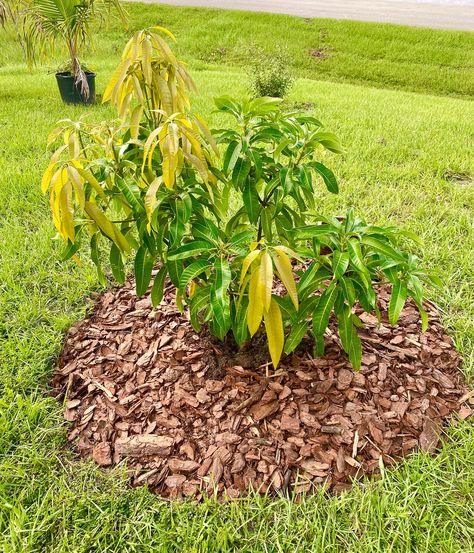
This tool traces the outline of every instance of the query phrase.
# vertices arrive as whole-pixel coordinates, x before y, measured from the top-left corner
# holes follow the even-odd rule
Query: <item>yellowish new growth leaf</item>
[[[83,181],[77,169],[73,166],[68,166],[67,170],[69,178],[73,185],[79,205],[83,210],[85,203],[85,194],[83,185]]]
[[[286,253],[281,250],[277,250],[277,257],[273,260],[277,269],[279,277],[286,289],[294,306],[298,311],[298,296],[293,274],[292,267],[291,263]]]
[[[282,317],[280,308],[276,300],[272,298],[269,310],[264,313],[264,319],[270,355],[275,369],[278,365],[282,354],[284,343],[284,331]]]
[[[151,218],[154,211],[157,205],[156,194],[159,187],[163,180],[161,177],[156,177],[153,181],[149,186],[145,196],[144,203],[148,221],[147,228],[149,233],[151,230]]]
[[[141,44],[142,48],[142,69],[146,84],[149,86],[152,84],[153,77],[153,73],[151,64],[152,60],[152,46],[150,38],[147,36],[145,36]]]
[[[257,266],[252,273],[249,284],[249,303],[247,315],[247,322],[250,333],[252,337],[257,331],[261,323],[263,317],[264,305],[260,276],[260,266]]]
[[[262,291],[262,299],[265,311],[268,311],[270,308],[271,298],[273,283],[273,266],[272,259],[269,253],[265,251],[262,256],[261,260],[260,269],[260,284]]]
[[[169,36],[172,40],[176,42],[176,38],[174,34],[166,28],[158,25],[156,25],[152,27],[152,29],[156,29],[165,34]]]
[[[45,194],[50,186],[51,184],[52,177],[56,167],[56,163],[50,163],[50,164],[45,171],[42,177],[41,186],[41,190],[43,194]]]
[[[247,272],[251,264],[261,255],[261,251],[259,250],[253,250],[247,255],[242,264],[242,267],[240,279],[240,287],[244,281]]]
[[[90,171],[82,168],[79,163],[73,163],[76,169],[85,181],[89,182],[95,191],[102,199],[106,200],[107,198],[99,182]]]
[[[66,179],[60,192],[61,228],[61,233],[64,238],[74,242],[75,237],[74,222],[73,218],[74,214],[72,202],[72,187],[71,183],[67,178],[67,174],[65,174]]]
[[[130,123],[130,132],[132,139],[136,140],[138,138],[140,127],[140,123],[143,113],[143,106],[139,103],[134,109],[131,116]]]
[[[68,142],[69,156],[72,159],[79,157],[80,150],[79,145],[79,141],[77,136],[75,132],[70,132],[68,138],[67,137]]]
[[[102,232],[107,236],[123,251],[130,252],[130,247],[126,239],[114,223],[110,221],[95,203],[89,202],[85,202],[85,211],[89,216],[97,225]]]

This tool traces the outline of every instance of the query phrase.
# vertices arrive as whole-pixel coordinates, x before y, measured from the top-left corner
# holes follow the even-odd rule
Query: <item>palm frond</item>
[[[119,0],[27,0],[28,5],[21,13],[21,37],[26,53],[27,62],[30,67],[36,64],[38,60],[46,57],[55,46],[56,42],[61,41],[68,49],[73,66],[78,53],[77,51],[91,39],[90,26],[98,12],[97,8],[102,7],[115,10],[122,19],[126,21],[126,14]],[[5,2],[10,0],[0,0],[0,2]]]

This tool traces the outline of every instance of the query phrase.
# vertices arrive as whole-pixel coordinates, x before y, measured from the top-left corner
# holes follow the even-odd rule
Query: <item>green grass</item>
[[[418,453],[379,480],[365,484],[338,498],[328,498],[319,493],[300,502],[256,498],[228,504],[168,504],[143,489],[130,490],[122,467],[105,473],[92,464],[77,460],[67,445],[61,405],[47,395],[47,385],[67,327],[86,313],[88,294],[99,287],[89,263],[78,266],[58,262],[61,245],[55,241],[47,201],[39,192],[39,179],[47,160],[45,137],[57,119],[89,113],[99,121],[112,113],[105,105],[86,108],[65,106],[59,101],[54,78],[40,69],[27,74],[11,35],[3,34],[0,61],[0,551],[9,552],[272,552],[429,553],[474,552],[474,428],[470,422],[450,426],[441,454],[434,458]],[[424,238],[423,263],[438,269],[446,284],[435,299],[442,309],[443,319],[463,355],[465,375],[474,376],[474,180],[474,104],[468,99],[442,96],[472,92],[472,34],[413,30],[395,26],[323,21],[333,45],[341,44],[336,55],[347,61],[324,74],[319,66],[295,66],[302,76],[356,82],[360,85],[299,79],[287,103],[313,102],[315,114],[340,135],[348,154],[329,160],[340,180],[341,194],[335,198],[321,192],[321,211],[336,214],[351,204],[371,222],[401,224]],[[298,30],[323,25],[281,16],[253,16],[132,5],[133,27],[155,23],[158,17],[177,32],[201,93],[194,105],[213,123],[212,97],[226,93],[244,95],[248,85],[242,57],[250,31],[240,24],[247,17],[259,26],[258,40],[273,46],[282,34],[304,53],[310,36]],[[116,62],[125,34],[112,28],[100,36],[91,59],[99,74],[99,93]],[[402,74],[387,86],[431,91],[429,95],[383,89],[387,77],[405,55],[392,49],[406,37],[418,46],[403,63],[413,70],[411,81]],[[221,22],[220,37],[227,36],[233,53],[216,65],[198,59],[200,50],[206,52],[222,39],[210,39],[211,17]],[[350,54],[363,49],[364,37],[376,38],[382,44],[379,74],[370,65],[371,38],[368,42],[362,77],[354,77]],[[469,176],[459,182],[444,178],[448,171]],[[443,60],[449,79],[433,68]]]
[[[158,23],[171,29],[179,37],[178,52],[195,66],[200,67],[236,65],[248,71],[257,50],[272,54],[279,53],[286,57],[289,67],[296,76],[317,79],[423,92],[431,94],[474,97],[474,33],[459,31],[444,31],[383,24],[324,19],[307,19],[274,14],[195,8],[179,8],[162,5],[139,5],[129,3],[127,8],[130,13],[130,30],[136,29]],[[126,35],[114,19],[107,33],[98,33],[96,53],[88,57],[93,67],[102,68],[104,58],[113,64],[112,57],[122,50]],[[1,44],[0,67],[17,59],[15,47]]]

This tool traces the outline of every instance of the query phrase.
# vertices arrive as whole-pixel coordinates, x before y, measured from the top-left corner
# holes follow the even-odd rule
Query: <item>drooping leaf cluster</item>
[[[356,305],[379,315],[376,284],[390,282],[393,290],[389,311],[390,322],[395,325],[408,296],[412,296],[420,309],[424,328],[428,322],[423,308],[422,282],[431,278],[420,269],[417,258],[399,249],[400,240],[414,237],[395,228],[368,226],[350,212],[343,218],[325,218],[319,215],[318,191],[322,186],[332,193],[338,193],[337,179],[325,162],[329,154],[343,152],[334,134],[325,131],[316,118],[282,110],[281,100],[267,97],[239,102],[227,96],[215,99],[217,110],[234,118],[231,127],[211,132],[201,117],[189,111],[188,92],[194,88],[191,78],[156,29],[137,32],[125,48],[122,59],[103,96],[117,108],[119,121],[97,125],[64,120],[50,136],[50,142],[63,139],[43,177],[43,191],[49,190],[53,220],[60,235],[67,241],[64,260],[76,255],[85,236],[102,282],[106,279],[101,265],[106,247],[112,273],[120,283],[126,279],[125,259],[133,254],[137,293],[142,296],[150,286],[153,305],[159,305],[167,277],[176,288],[177,307],[187,306],[193,327],[198,331],[204,323],[214,335],[223,341],[230,333],[240,346],[260,331],[265,331],[272,363],[277,366],[284,351],[290,354],[307,334],[313,337],[316,355],[324,352],[324,338],[332,313],[337,321],[341,343],[355,369],[361,366],[361,344],[357,329],[363,323],[353,312]]]

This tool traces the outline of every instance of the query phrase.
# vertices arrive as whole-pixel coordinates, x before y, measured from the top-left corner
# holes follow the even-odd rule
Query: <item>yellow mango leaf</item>
[[[58,161],[60,156],[67,148],[67,144],[65,144],[61,146],[53,153],[50,160],[50,164],[54,164]]]
[[[132,94],[133,93],[129,92],[124,95],[124,96],[120,103],[119,108],[119,118],[123,121],[127,118],[129,110],[130,103],[132,98]]]
[[[89,202],[85,202],[85,211],[97,225],[102,232],[107,236],[123,251],[130,252],[130,247],[126,239],[114,223],[111,222],[95,203]]]
[[[145,210],[147,214],[148,223],[147,228],[150,233],[151,230],[151,218],[157,204],[156,195],[158,189],[160,185],[163,181],[162,177],[156,177],[153,181],[149,186],[144,199]]]
[[[143,113],[143,105],[137,105],[134,109],[131,116],[130,123],[130,132],[132,139],[136,140],[138,137],[140,127],[140,123]]]
[[[142,68],[143,74],[145,78],[146,84],[150,86],[152,84],[153,78],[151,62],[152,60],[152,45],[149,37],[145,36],[142,42]]]
[[[68,166],[67,170],[69,178],[74,188],[79,205],[83,210],[85,202],[85,196],[82,178],[77,170],[74,166]]]
[[[162,163],[163,180],[166,187],[170,190],[174,189],[175,179],[175,173],[173,169],[171,159],[167,156]]]
[[[61,127],[57,127],[50,132],[47,138],[47,146],[49,147],[58,137],[63,131],[64,129]]]
[[[244,281],[247,272],[251,264],[260,256],[261,252],[260,250],[253,250],[247,255],[242,264],[242,268],[239,285],[241,286]]]
[[[155,25],[150,28],[155,29],[169,36],[172,40],[176,42],[176,38],[174,34],[166,28],[158,25]]]
[[[286,289],[294,306],[298,311],[298,297],[296,285],[294,280],[292,266],[290,261],[287,255],[281,250],[277,250],[277,257],[273,260],[277,269],[279,277]]]
[[[153,156],[154,149],[156,146],[156,141],[155,143],[156,137],[163,131],[163,126],[160,126],[152,131],[145,142],[143,155],[142,172],[143,174],[148,158]],[[153,149],[150,155],[150,148],[153,148]]]
[[[86,181],[91,185],[97,194],[99,196],[106,201],[107,197],[99,182],[89,170],[84,169],[76,164],[74,164],[76,169],[83,178]]]
[[[209,174],[207,170],[207,166],[197,157],[190,153],[184,152],[184,158],[197,170],[205,184],[209,179]]]
[[[60,195],[61,223],[61,233],[64,238],[74,242],[75,236],[73,216],[74,212],[72,202],[72,187],[71,183],[68,179],[64,184],[61,190]]]
[[[272,288],[273,286],[273,266],[272,259],[269,253],[265,251],[262,256],[260,266],[260,284],[262,291],[263,298],[262,296],[265,311],[268,311],[270,308]]]
[[[194,115],[195,118],[201,132],[204,136],[216,155],[220,158],[220,153],[218,149],[217,145],[211,132],[204,119],[198,115]]]
[[[146,102],[143,93],[140,82],[136,75],[133,75],[132,79],[135,95],[137,100],[142,107],[143,108]]]
[[[261,291],[260,272],[260,267],[258,265],[252,273],[249,284],[249,302],[247,316],[247,323],[251,337],[255,334],[260,326],[263,317],[264,305]]]
[[[269,350],[273,365],[277,368],[282,354],[284,342],[284,331],[282,317],[280,308],[277,302],[272,297],[269,310],[264,313],[264,318]]]
[[[158,76],[156,80],[158,87],[161,104],[162,109],[169,115],[172,115],[173,109],[172,96],[167,82],[162,76]]]
[[[163,57],[168,63],[172,65],[176,65],[177,61],[175,56],[171,50],[166,42],[159,36],[155,34],[152,37],[153,44],[158,51],[160,51]]]
[[[292,250],[292,249],[282,245],[275,246],[275,248],[276,252],[280,251],[286,253],[287,255],[300,261],[300,262],[304,262],[304,259],[298,254]]]
[[[76,133],[72,132],[69,137],[68,140],[69,157],[73,159],[79,157],[80,148],[79,147],[79,142]]]
[[[113,74],[104,92],[102,102],[104,103],[110,100],[114,105],[115,101],[115,97],[120,86],[132,62],[132,58],[127,58],[122,61],[116,69]]]
[[[55,163],[51,163],[47,168],[44,173],[42,177],[41,186],[41,190],[44,195],[47,191],[51,183],[51,181],[56,165]]]
[[[50,205],[52,214],[53,222],[57,230],[61,233],[61,221],[59,205],[59,197],[60,191],[62,187],[62,168],[58,168],[53,175],[51,181]]]

